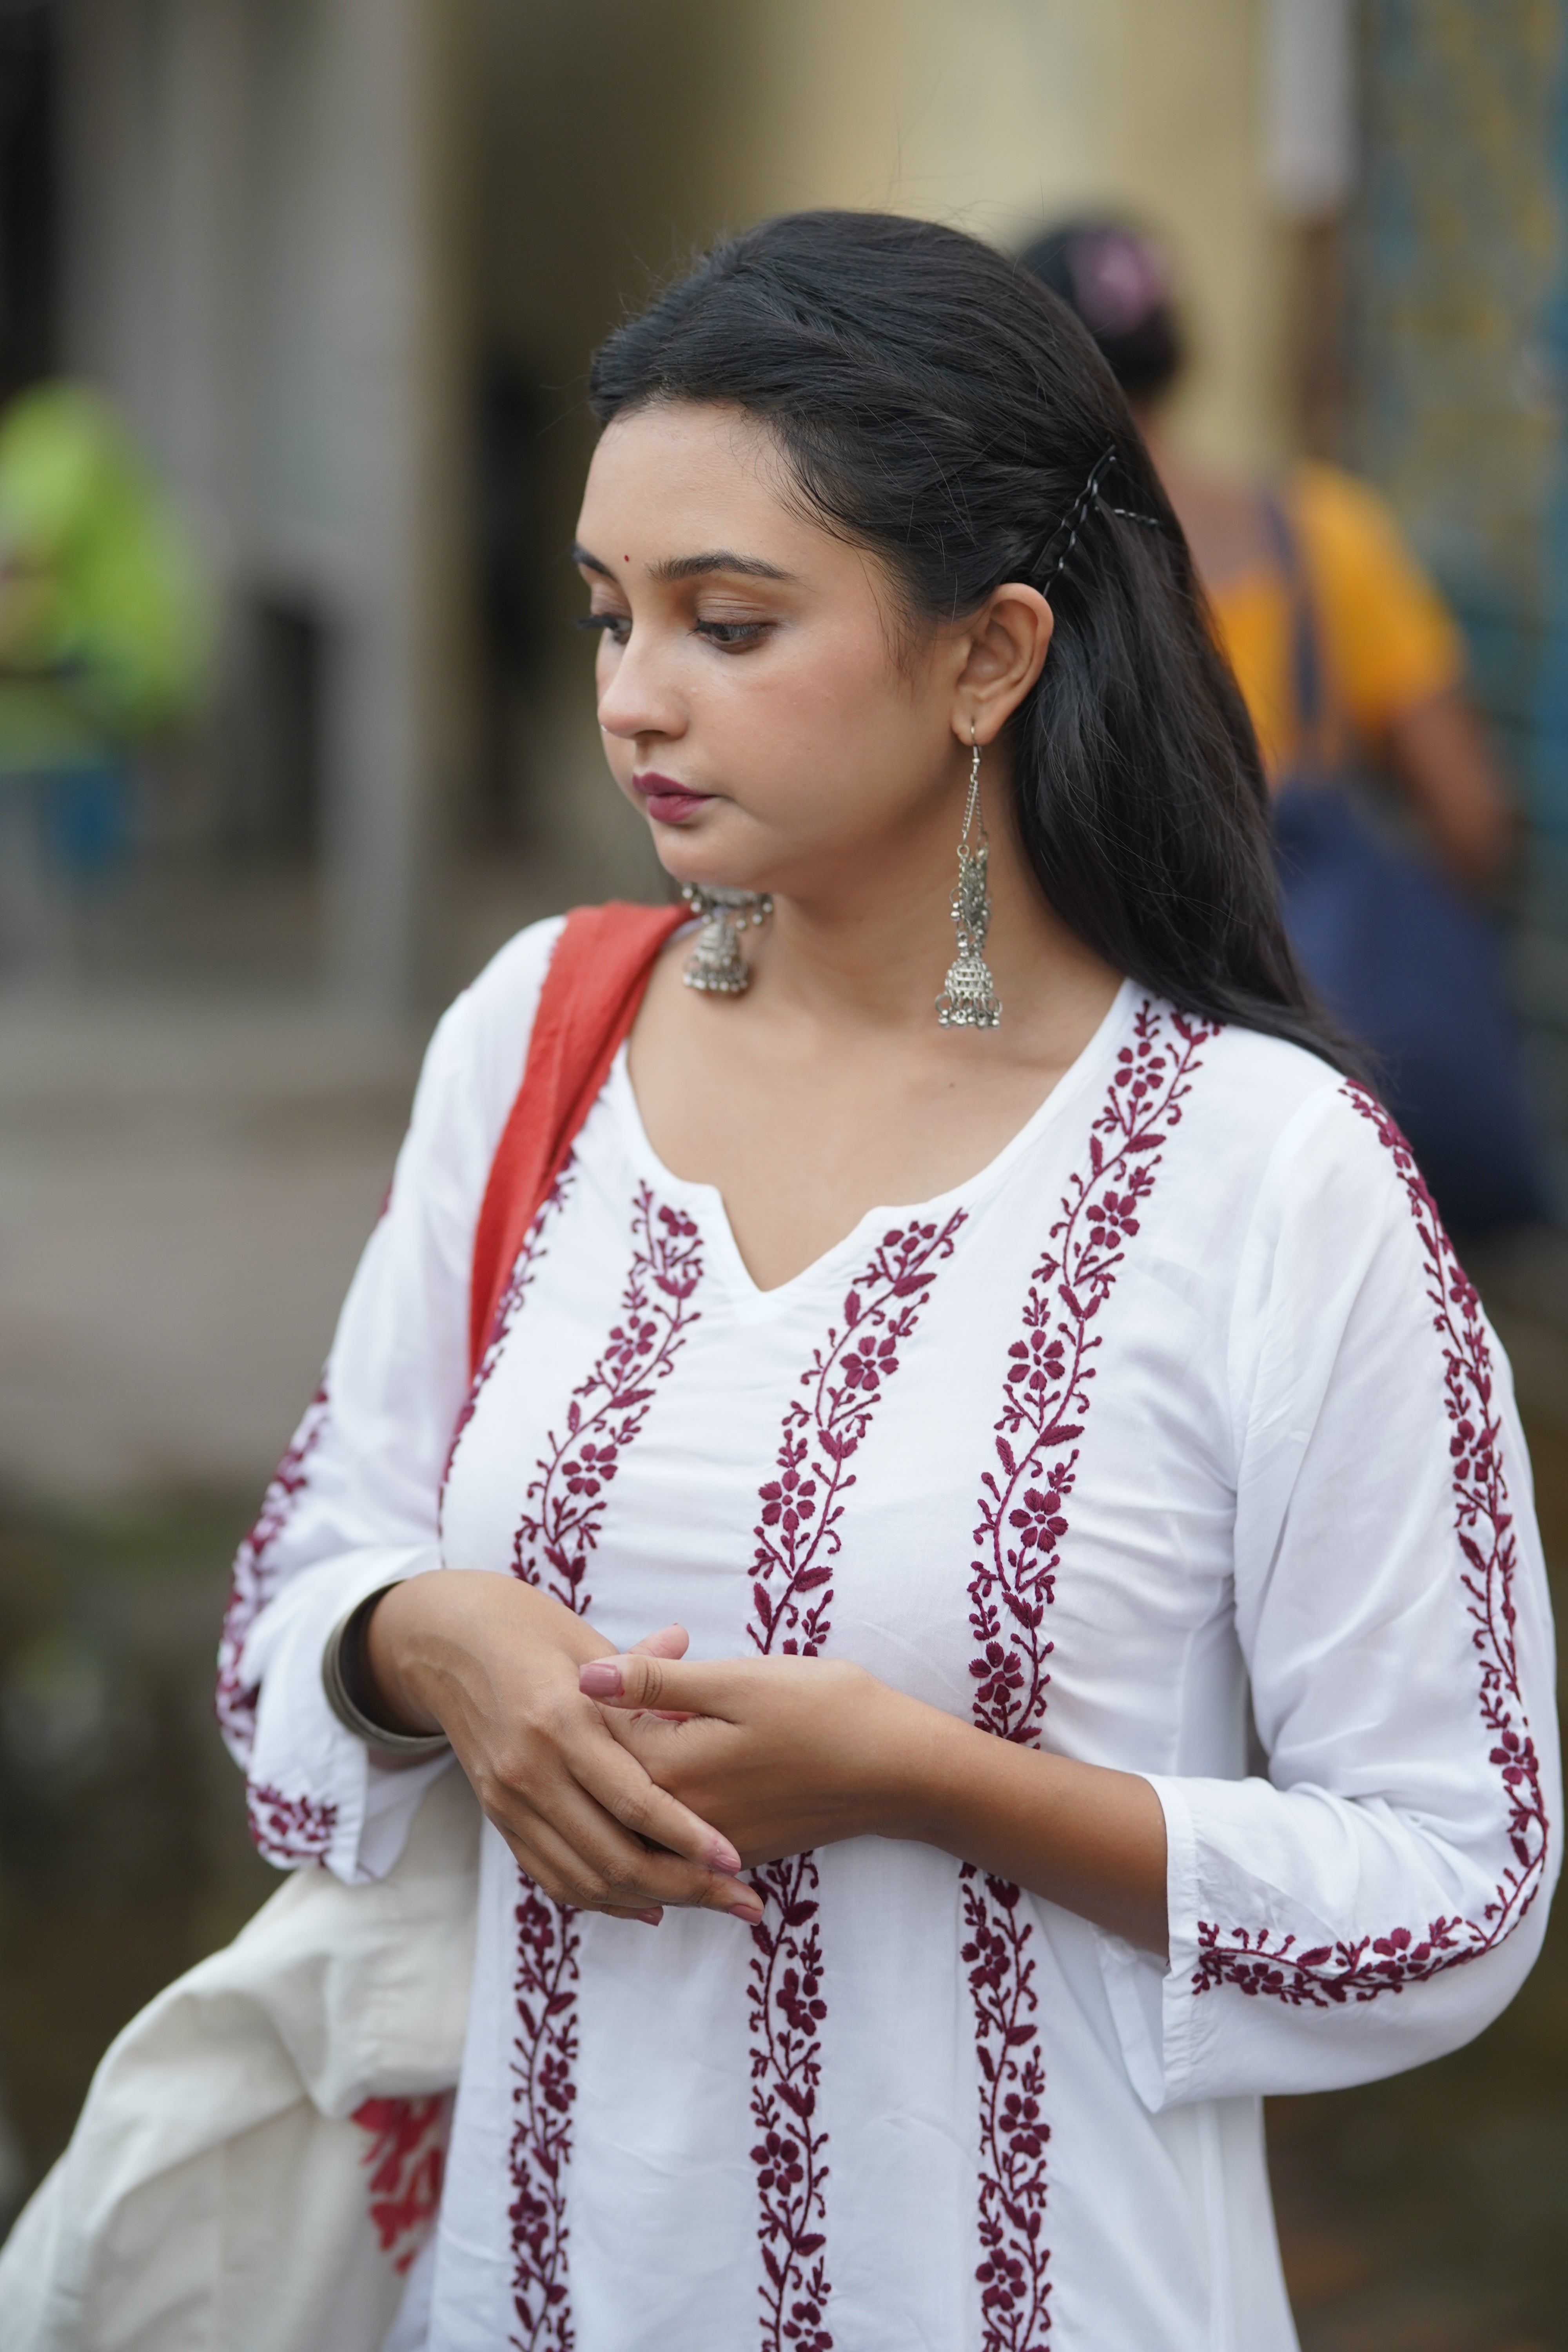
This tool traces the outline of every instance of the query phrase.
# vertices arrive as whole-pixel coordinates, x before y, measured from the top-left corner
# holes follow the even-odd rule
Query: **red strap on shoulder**
[[[521,1082],[492,1161],[476,1232],[470,1290],[469,1372],[476,1370],[489,1339],[497,1308],[530,1226],[554,1182],[633,1024],[658,951],[688,914],[684,908],[655,908],[612,902],[571,911],[555,945],[542,989]]]

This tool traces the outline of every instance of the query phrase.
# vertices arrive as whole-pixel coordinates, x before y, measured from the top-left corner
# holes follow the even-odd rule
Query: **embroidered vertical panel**
[[[691,1304],[704,1272],[699,1231],[689,1216],[659,1203],[645,1183],[636,1193],[632,1222],[632,1255],[616,1322],[589,1374],[573,1390],[561,1434],[551,1432],[514,1538],[513,1571],[581,1615],[593,1605],[585,1580],[621,1458],[638,1435],[699,1311]],[[514,2346],[525,2352],[570,2352],[574,2338],[569,2294],[565,2186],[574,2099],[580,1937],[574,1911],[552,1901],[522,1875],[514,1919],[518,1941],[510,2221],[513,2263]]]
[[[974,1724],[996,1738],[1037,1746],[1046,1711],[1051,1643],[1044,1631],[1056,1581],[1101,1337],[1095,1328],[1153,1189],[1164,1143],[1178,1123],[1208,1029],[1143,1003],[1135,1016],[1131,1043],[1121,1050],[1106,1100],[1090,1126],[1087,1170],[1074,1172],[1026,1296],[1021,1337],[1011,1345],[991,1465],[982,1475],[969,1592]],[[1032,1923],[1022,1913],[1018,1887],[964,1864],[962,1874],[964,1965],[973,2005],[980,2084],[979,2235],[983,2352],[1041,2352],[1050,2332],[1050,2252],[1044,2241],[1048,2181],[1045,2073],[1038,2039]]]
[[[272,1554],[307,1484],[307,1465],[324,1432],[329,1415],[325,1375],[269,1483],[256,1522],[240,1545],[234,1562],[218,1649],[215,1711],[226,1743],[241,1767],[247,1764],[254,1742],[258,1689],[242,1684],[239,1668],[245,1642],[276,1587],[277,1574]]]
[[[1363,1089],[1348,1084],[1343,1093],[1392,1154],[1422,1245],[1424,1271],[1443,1364],[1459,1580],[1478,1666],[1477,1706],[1506,1811],[1507,1855],[1480,1919],[1442,1915],[1421,1929],[1396,1924],[1337,1942],[1297,1950],[1295,1937],[1198,1921],[1199,1963],[1191,1982],[1194,1996],[1222,1985],[1300,2009],[1366,2002],[1472,1961],[1496,1948],[1519,1925],[1546,1879],[1549,1836],[1539,1763],[1518,1680],[1513,1591],[1518,1551],[1501,1450],[1496,1383],[1477,1292],[1461,1267],[1427,1186],[1398,1127]]]
[[[816,1655],[830,1633],[834,1562],[840,1552],[844,1496],[856,1481],[851,1465],[864,1438],[964,1218],[958,1211],[943,1223],[918,1223],[888,1231],[843,1301],[842,1324],[830,1327],[785,1412],[773,1476],[761,1486],[749,1634],[761,1654]],[[762,1866],[752,1874],[765,1913],[751,1932],[749,2022],[762,2281],[760,2334],[764,2352],[832,2352],[826,2228],[826,2136],[816,2116],[821,2074],[820,2028],[826,2016],[816,1862],[808,1852]]]

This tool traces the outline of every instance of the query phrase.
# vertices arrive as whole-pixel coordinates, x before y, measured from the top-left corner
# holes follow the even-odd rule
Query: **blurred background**
[[[1168,417],[1173,459],[1237,482],[1281,482],[1304,457],[1352,468],[1377,488],[1458,621],[1487,743],[1522,813],[1522,848],[1494,894],[1542,1144],[1545,1213],[1483,1237],[1468,1256],[1516,1363],[1553,1565],[1568,1568],[1568,1257],[1560,1231],[1568,1121],[1568,0],[0,0],[0,2226],[60,2147],[104,2042],[161,1983],[230,1934],[276,1882],[247,1847],[238,1785],[210,1722],[209,1672],[228,1558],[314,1381],[342,1290],[387,1179],[421,1047],[439,1007],[520,923],[583,898],[660,895],[644,831],[603,775],[568,543],[591,434],[582,398],[588,354],[626,305],[722,227],[823,202],[932,215],[1016,249],[1067,215],[1110,211],[1154,231],[1167,254],[1189,360]],[[1561,1934],[1513,2011],[1468,2053],[1391,2085],[1273,2105],[1269,2126],[1287,2263],[1306,2352],[1530,2352],[1568,2345],[1568,1955]]]

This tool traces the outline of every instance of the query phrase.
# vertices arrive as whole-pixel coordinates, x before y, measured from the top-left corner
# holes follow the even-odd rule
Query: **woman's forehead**
[[[792,578],[856,561],[843,544],[803,509],[782,447],[767,423],[731,408],[690,403],[667,403],[640,408],[611,422],[601,437],[591,465],[577,530],[579,547],[597,560],[592,567],[617,572],[642,567],[668,578],[715,568],[709,559],[723,551],[742,560],[731,568]]]

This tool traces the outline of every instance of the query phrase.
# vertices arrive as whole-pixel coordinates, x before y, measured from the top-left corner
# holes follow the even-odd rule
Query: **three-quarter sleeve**
[[[538,991],[559,926],[548,922],[521,933],[443,1018],[428,1049],[386,1204],[351,1284],[320,1387],[268,1487],[258,1522],[237,1553],[219,1654],[216,1709],[226,1743],[246,1771],[251,1832],[261,1853],[281,1867],[318,1859],[346,1881],[380,1876],[398,1856],[422,1792],[447,1759],[397,1770],[378,1763],[331,1711],[321,1681],[321,1656],[331,1631],[349,1610],[378,1589],[443,1565],[439,1520],[442,1481],[468,1387],[468,1317],[474,1229],[494,1149],[520,1078]]]
[[[1511,1999],[1537,1955],[1558,1860],[1560,1798],[1549,1600],[1510,1371],[1399,1134],[1370,1098],[1349,1087],[1319,1095],[1299,1113],[1277,1146],[1244,1252],[1230,1337],[1230,1386],[1237,1452],[1234,1612],[1269,1777],[1237,1780],[1151,1775],[1167,1822],[1170,1958],[1165,1971],[1122,1950],[1107,1974],[1132,2080],[1150,2107],[1196,2099],[1332,2088],[1416,2065],[1475,2036]]]

